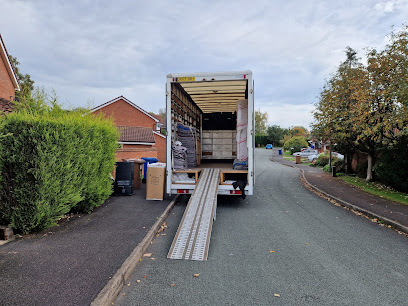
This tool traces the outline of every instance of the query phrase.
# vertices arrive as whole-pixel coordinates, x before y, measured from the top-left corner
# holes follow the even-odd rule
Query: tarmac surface
[[[256,179],[255,194],[244,199],[228,196],[218,197],[217,218],[214,222],[207,261],[170,260],[166,257],[185,208],[177,204],[167,219],[168,228],[146,250],[147,257],[143,257],[116,300],[115,305],[312,305],[406,305],[408,294],[406,287],[408,264],[405,257],[408,251],[407,237],[353,213],[340,206],[336,206],[307,189],[299,180],[300,170],[269,161],[271,150],[257,149],[255,153],[256,159]]]
[[[340,201],[346,204],[351,204],[355,209],[360,210],[371,217],[380,219],[385,221],[398,229],[408,233],[408,206],[390,201],[388,200],[368,193],[323,171],[319,168],[312,167],[304,164],[295,164],[295,162],[285,160],[282,155],[279,155],[277,149],[273,149],[271,160],[276,162],[303,170],[305,179],[314,187],[327,194],[332,198]]]
[[[209,262],[220,262],[208,270],[216,279],[215,286],[200,289],[209,302],[217,302],[213,291],[219,289],[239,305],[239,301],[249,301],[252,297],[260,305],[270,301],[271,296],[265,296],[263,291],[274,285],[282,287],[282,283],[276,283],[274,276],[288,277],[283,283],[285,289],[298,290],[292,284],[301,273],[301,280],[306,282],[290,301],[299,304],[318,302],[363,302],[365,295],[359,296],[357,279],[365,283],[368,279],[379,288],[363,287],[364,294],[371,294],[370,302],[399,305],[402,299],[400,284],[406,283],[406,279],[398,268],[404,266],[404,261],[400,261],[401,255],[406,253],[406,238],[367,220],[338,208],[306,190],[299,181],[299,172],[288,167],[283,167],[269,161],[271,152],[257,149],[257,194],[242,201],[237,197],[229,197],[221,199],[213,232]],[[112,197],[90,215],[77,215],[44,232],[26,236],[0,246],[0,305],[89,305],[132,252],[166,208],[173,198],[167,196],[164,201],[145,201],[145,184],[130,197]],[[158,305],[154,302],[165,302],[169,294],[176,300],[179,292],[168,291],[169,281],[185,282],[193,291],[192,278],[183,280],[184,274],[192,275],[204,263],[193,264],[166,259],[167,252],[185,207],[185,201],[174,207],[168,218],[169,228],[166,235],[159,235],[151,247],[154,259],[144,258],[129,284],[135,284],[135,278],[141,278],[154,272],[163,279],[154,286],[145,288],[144,299],[136,294],[129,304]],[[273,150],[273,161],[303,169],[305,177],[312,185],[345,201],[361,207],[407,227],[407,208],[400,205],[368,194],[315,168],[285,161]],[[282,268],[264,270],[262,266],[268,264],[253,251],[259,250],[261,244],[268,250],[279,246],[291,263],[279,257],[278,262]],[[298,258],[293,253],[303,253],[303,243],[307,241],[314,241],[318,248],[305,254],[313,261],[323,255],[321,262],[314,264]],[[319,292],[310,287],[314,276],[319,286],[325,287],[325,281],[328,277],[327,292]],[[239,273],[249,273],[252,277],[241,281]],[[338,288],[338,282],[350,289],[350,294]],[[243,256],[247,251],[254,261],[254,266]],[[243,268],[234,275],[229,272],[235,266]],[[256,243],[257,236],[274,238]],[[339,254],[344,258],[329,262]],[[303,201],[309,201],[313,205],[302,206]],[[180,303],[195,302],[192,296],[189,302],[181,299]],[[306,268],[291,265],[296,263],[304,264]],[[257,282],[264,277],[265,287]],[[355,254],[356,258],[351,261],[351,266],[346,264]],[[314,271],[309,275],[302,275],[310,269]],[[364,265],[368,265],[369,271],[366,276]],[[330,273],[334,273],[336,278],[330,279]],[[388,303],[381,303],[383,298],[387,298]],[[122,300],[120,305],[127,305],[126,300]],[[329,290],[334,292],[331,300]],[[289,270],[289,274],[285,276],[285,269]],[[282,176],[277,179],[277,171]],[[266,158],[267,162],[258,160]],[[339,221],[338,227],[333,226]]]
[[[169,204],[172,198],[166,196],[164,201],[149,201],[145,200],[146,189],[143,183],[141,189],[135,190],[132,196],[113,196],[91,214],[77,215],[69,220],[65,220],[58,226],[37,234],[24,236],[24,237],[0,246],[0,305],[89,305],[143,238]]]

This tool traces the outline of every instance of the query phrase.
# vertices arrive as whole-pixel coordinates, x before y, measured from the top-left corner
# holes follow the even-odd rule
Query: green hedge
[[[24,233],[43,229],[55,225],[59,218],[73,209],[89,213],[95,207],[103,203],[112,191],[112,184],[110,176],[114,168],[115,162],[115,151],[117,147],[118,133],[113,123],[102,118],[75,112],[59,111],[58,113],[32,114],[22,112],[10,114],[3,118],[0,128],[0,134],[7,135],[0,138],[0,165],[2,175],[0,201],[0,224],[9,224],[14,228]]]
[[[255,138],[255,144],[257,147],[259,143],[260,146],[266,146],[266,145],[268,142],[268,136],[262,135],[256,135]]]

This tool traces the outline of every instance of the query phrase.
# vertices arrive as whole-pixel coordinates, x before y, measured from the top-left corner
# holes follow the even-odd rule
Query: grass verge
[[[349,176],[341,176],[339,178],[371,194],[382,197],[382,198],[402,204],[408,205],[408,194],[396,191],[387,186],[374,182],[368,182],[361,178]]]
[[[283,153],[283,157],[285,160],[294,161],[297,159],[290,153],[291,152],[285,151]]]

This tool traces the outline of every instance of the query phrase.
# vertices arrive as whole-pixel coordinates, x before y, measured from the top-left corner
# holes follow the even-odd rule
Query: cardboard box
[[[166,178],[165,174],[166,168],[165,169],[166,163],[154,163],[152,164],[148,164],[147,170],[146,189],[146,200],[163,200],[164,196],[165,184],[165,178]]]

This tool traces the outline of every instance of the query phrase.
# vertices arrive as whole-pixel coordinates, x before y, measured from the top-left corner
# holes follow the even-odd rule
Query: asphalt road
[[[408,247],[407,238],[316,196],[301,185],[298,170],[268,161],[271,151],[256,149],[256,184],[255,195],[243,199],[236,197],[222,197],[218,199],[217,219],[214,223],[208,260],[204,262],[166,259],[166,256],[185,208],[178,204],[167,219],[168,229],[153,241],[147,252],[152,253],[151,257],[145,257],[135,270],[128,284],[119,295],[115,305],[314,305],[407,305],[408,299],[408,263],[407,259]]]

